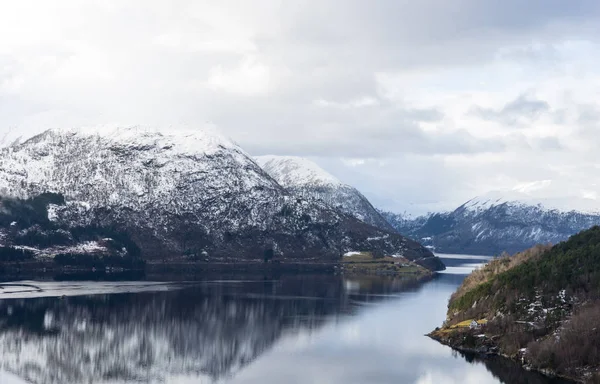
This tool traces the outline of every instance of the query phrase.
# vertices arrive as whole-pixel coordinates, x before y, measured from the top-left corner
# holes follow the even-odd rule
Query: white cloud
[[[366,161],[365,159],[355,158],[342,158],[341,160],[343,164],[351,167],[355,167],[363,165],[367,162]]]
[[[327,108],[327,107],[343,109],[358,108],[373,106],[379,105],[379,101],[375,98],[370,96],[365,96],[346,102],[330,101],[323,99],[318,99],[313,102],[316,106],[321,107]]]
[[[513,187],[513,191],[517,191],[523,193],[530,193],[541,190],[542,189],[547,188],[552,184],[552,180],[542,180],[538,181],[534,181],[530,182],[520,183]]]
[[[226,69],[221,65],[217,65],[209,70],[208,86],[214,90],[220,90],[249,96],[268,92],[270,85],[270,72],[269,67],[261,63],[254,57],[248,57],[243,59],[239,65],[233,68]]]

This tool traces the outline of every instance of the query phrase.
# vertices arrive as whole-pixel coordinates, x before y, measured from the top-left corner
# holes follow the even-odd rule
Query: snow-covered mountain
[[[268,155],[255,158],[257,162],[269,175],[290,192],[301,197],[320,200],[330,206],[355,217],[368,224],[392,232],[393,228],[357,189],[349,185],[345,184],[313,162],[304,158],[292,156],[278,156]]]
[[[528,195],[516,192],[506,193],[493,192],[470,200],[451,212],[433,213],[415,218],[407,219],[400,215],[387,212],[381,212],[386,218],[400,233],[422,242],[440,252],[452,253],[499,254],[505,251],[511,253],[523,250],[540,243],[557,243],[565,240],[572,235],[595,225],[600,225],[600,212],[596,207],[595,201],[588,199],[536,199]]]
[[[303,199],[291,194],[258,166],[246,152],[211,128],[188,131],[129,127],[102,127],[89,129],[60,129],[47,131],[22,143],[3,148],[0,153],[0,195],[27,201],[49,192],[64,198],[64,202],[48,204],[48,218],[54,227],[69,231],[75,228],[105,228],[124,233],[139,247],[145,258],[168,259],[192,255],[213,259],[241,258],[256,259],[268,254],[283,258],[308,259],[337,258],[346,251],[372,249],[401,253],[412,259],[431,259],[432,255],[418,244],[401,236],[369,226],[317,200]],[[15,232],[7,228],[0,230],[0,239],[15,241],[9,233],[30,230],[17,219]]]
[[[600,201],[591,198],[569,197],[540,198],[522,192],[514,191],[492,191],[484,195],[476,197],[463,204],[464,207],[470,211],[481,212],[497,206],[505,204],[517,207],[537,207],[544,211],[553,211],[565,213],[574,212],[591,215],[600,215]]]

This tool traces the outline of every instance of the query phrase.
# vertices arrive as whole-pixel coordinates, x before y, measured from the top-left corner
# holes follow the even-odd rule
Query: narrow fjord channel
[[[465,356],[424,336],[444,320],[449,297],[470,270],[487,258],[474,256],[441,255],[448,268],[428,282],[418,283],[387,277],[355,278],[327,275],[291,275],[220,280],[215,279],[177,283],[121,282],[19,282],[24,286],[0,291],[0,383],[100,383],[121,384],[135,382],[170,383],[405,383],[512,383],[563,383],[525,370],[505,359]],[[27,285],[37,285],[40,291],[28,291]]]

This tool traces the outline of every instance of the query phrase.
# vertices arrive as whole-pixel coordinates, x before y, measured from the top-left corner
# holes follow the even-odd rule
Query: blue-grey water
[[[443,255],[448,269],[427,283],[417,283],[396,278],[349,278],[325,275],[208,277],[182,282],[45,282],[27,281],[1,286],[0,294],[0,383],[187,383],[365,383],[478,383],[558,383],[538,374],[525,371],[512,362],[499,358],[483,360],[460,354],[424,336],[444,321],[448,297],[472,268],[485,261],[484,257]]]

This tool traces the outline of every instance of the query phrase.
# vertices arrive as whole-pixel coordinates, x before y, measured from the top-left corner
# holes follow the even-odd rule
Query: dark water
[[[337,276],[281,276],[277,278],[253,277],[245,280],[162,283],[134,282],[54,283],[24,282],[20,285],[0,289],[0,338],[0,383],[179,383],[345,383],[557,383],[537,374],[528,372],[503,359],[480,360],[463,356],[423,336],[441,323],[445,316],[447,300],[473,264],[482,260],[453,258],[447,260],[448,271],[423,284],[392,278],[347,279]]]

